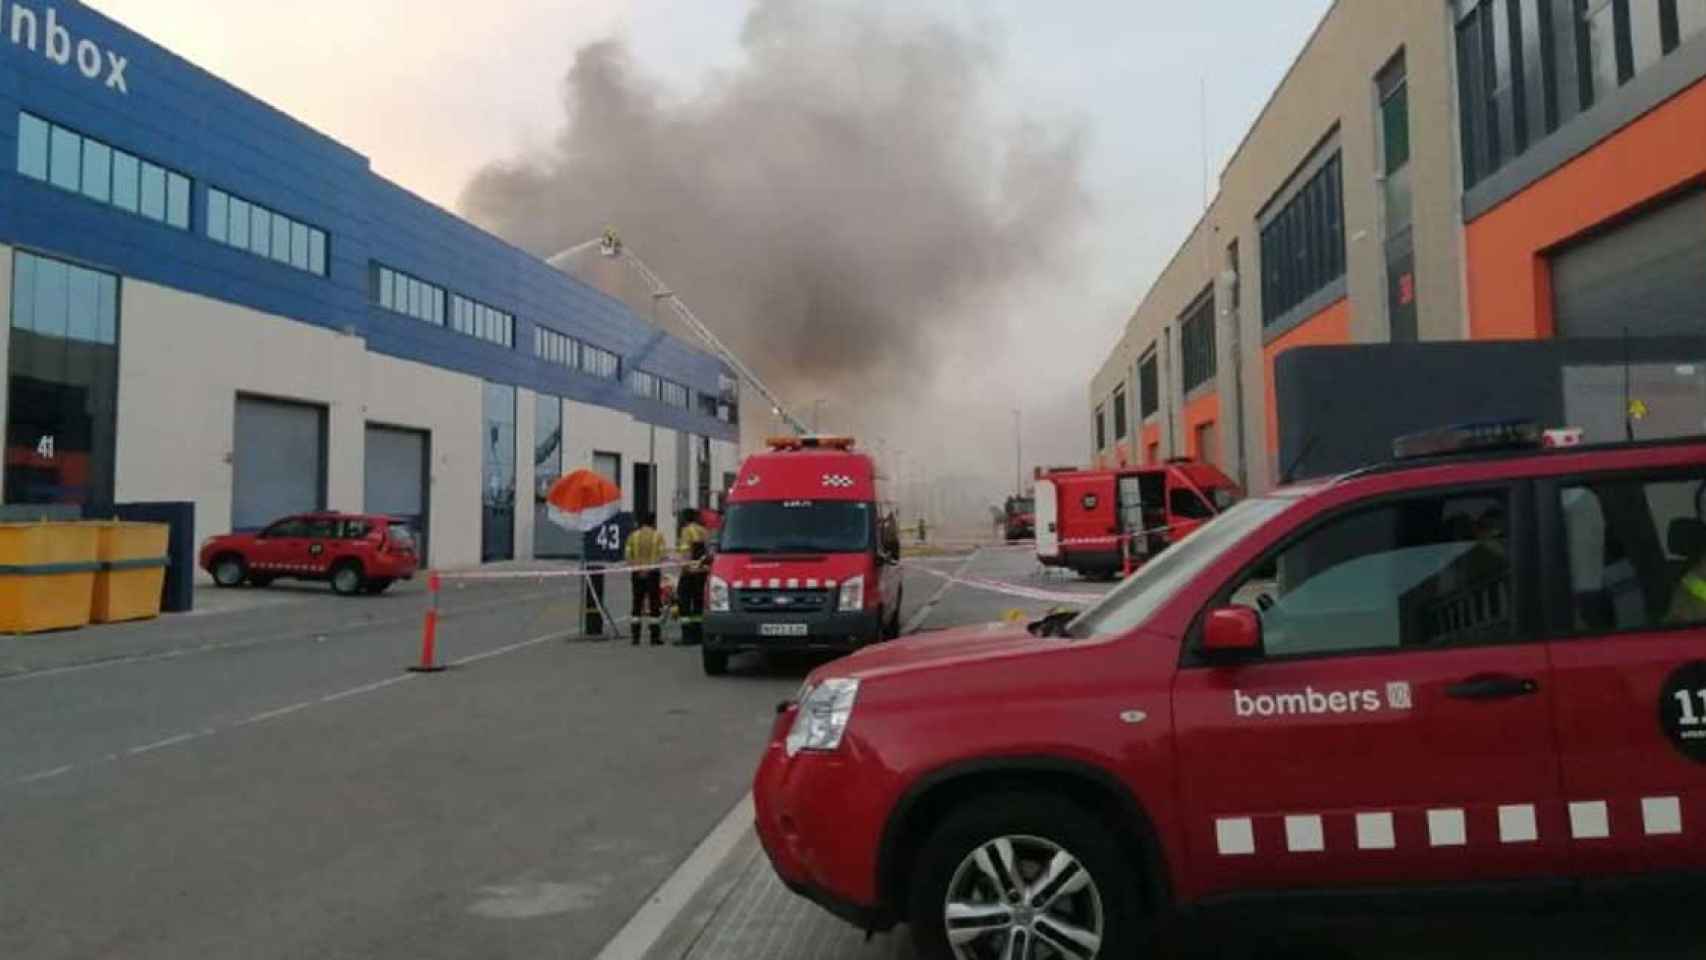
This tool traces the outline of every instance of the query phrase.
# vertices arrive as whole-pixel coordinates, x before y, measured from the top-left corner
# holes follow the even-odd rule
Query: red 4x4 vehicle
[[[1509,884],[1572,893],[1612,882],[1706,871],[1706,440],[1552,450],[1518,449],[1399,462],[1243,501],[1155,559],[1083,615],[1003,632],[981,627],[874,647],[818,669],[779,716],[754,784],[759,838],[788,886],[868,929],[907,921],[925,957],[1132,958],[1158,921],[1182,909],[1284,894],[1353,894]]]
[[[420,566],[413,537],[404,521],[387,516],[319,513],[282,518],[256,533],[236,533],[207,539],[199,551],[199,564],[221,587],[234,587],[246,582],[261,588],[280,578],[328,581],[338,594],[381,593],[397,579],[410,580]]]

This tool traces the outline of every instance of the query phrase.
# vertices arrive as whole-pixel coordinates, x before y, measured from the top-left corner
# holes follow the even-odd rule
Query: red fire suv
[[[907,921],[925,958],[1034,956],[1128,960],[1159,921],[1183,909],[1302,893],[1297,901],[1507,884],[1571,895],[1619,882],[1706,873],[1706,440],[1540,450],[1532,427],[1496,424],[1398,443],[1393,463],[1243,501],[1152,561],[1090,610],[1017,629],[973,628],[871,648],[816,670],[779,715],[754,784],[759,835],[776,870],[791,888],[869,930]]]
[[[413,537],[404,521],[387,516],[318,513],[284,518],[255,533],[235,533],[207,539],[199,552],[199,566],[210,574],[219,587],[234,587],[246,582],[261,588],[280,578],[328,581],[338,594],[381,593],[397,579],[410,580],[420,566]]]

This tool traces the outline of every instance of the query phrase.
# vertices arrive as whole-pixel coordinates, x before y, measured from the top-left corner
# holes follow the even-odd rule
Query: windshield
[[[1066,635],[1077,639],[1121,635],[1147,619],[1181,587],[1242,538],[1294,503],[1289,499],[1263,498],[1244,501],[1206,524],[1182,542],[1170,548],[1140,568],[1138,572],[1067,626]]]
[[[846,553],[863,552],[871,547],[874,526],[870,504],[862,502],[797,500],[768,502],[746,502],[731,506],[725,518],[719,548],[721,552],[754,554],[786,552]]]
[[[1027,497],[1025,498],[1015,498],[1009,501],[1009,513],[1014,514],[1026,514],[1034,512],[1034,498]]]

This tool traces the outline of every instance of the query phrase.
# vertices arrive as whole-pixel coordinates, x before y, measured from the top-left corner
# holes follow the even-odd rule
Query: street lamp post
[[[1022,463],[1022,412],[1016,408],[1012,410],[1014,421],[1015,467],[1015,496],[1023,496]]]

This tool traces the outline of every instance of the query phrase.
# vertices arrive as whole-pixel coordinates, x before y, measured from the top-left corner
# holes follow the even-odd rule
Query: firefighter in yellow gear
[[[632,645],[639,645],[642,627],[648,627],[652,645],[661,645],[661,601],[662,573],[661,568],[631,571],[632,599]],[[661,533],[655,529],[655,517],[647,512],[638,517],[638,527],[630,536],[625,547],[625,559],[629,565],[654,567],[664,561],[667,545]]]
[[[703,619],[706,584],[709,566],[708,532],[698,521],[698,512],[690,508],[682,511],[679,518],[680,527],[677,539],[677,554],[683,565],[678,584],[677,599],[682,627],[682,645],[696,645],[702,643]]]
[[[1706,556],[1702,556],[1695,561],[1684,574],[1674,591],[1665,622],[1670,625],[1695,624],[1706,622]]]

